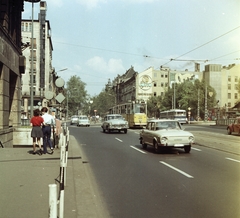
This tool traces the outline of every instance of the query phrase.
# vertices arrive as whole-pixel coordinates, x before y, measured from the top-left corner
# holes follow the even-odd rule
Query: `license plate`
[[[175,144],[174,147],[183,147],[185,145],[181,144]]]

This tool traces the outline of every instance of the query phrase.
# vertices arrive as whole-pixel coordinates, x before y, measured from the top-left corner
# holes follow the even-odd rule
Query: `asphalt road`
[[[159,154],[155,154],[151,148],[143,150],[139,142],[139,130],[129,130],[127,134],[121,133],[103,133],[100,127],[82,127],[70,126],[70,134],[75,136],[85,155],[86,159],[84,160],[89,167],[98,197],[104,202],[108,211],[109,217],[123,218],[136,218],[155,217],[174,218],[189,217],[200,218],[204,217],[233,218],[240,217],[240,156],[200,146],[195,145],[189,154],[185,154],[183,150],[176,149]],[[209,131],[209,127],[195,127],[191,126],[191,131],[195,131],[199,129]],[[227,131],[223,128],[215,129],[216,133]],[[185,126],[186,131],[190,127]]]

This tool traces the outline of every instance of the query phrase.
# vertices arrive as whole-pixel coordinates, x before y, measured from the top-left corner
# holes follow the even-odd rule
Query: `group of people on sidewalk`
[[[33,154],[34,154],[38,153],[39,155],[46,154],[46,153],[53,154],[55,145],[53,147],[53,144],[51,140],[52,127],[56,126],[56,130],[55,135],[59,136],[61,132],[61,122],[48,113],[48,109],[47,107],[43,107],[40,112],[39,108],[35,110],[33,116],[30,121],[30,125],[32,126],[31,136],[33,140]],[[51,152],[47,152],[47,144],[50,148]],[[43,140],[43,149],[42,151],[41,142],[41,137]],[[36,144],[38,144],[39,150],[37,153],[36,149]]]

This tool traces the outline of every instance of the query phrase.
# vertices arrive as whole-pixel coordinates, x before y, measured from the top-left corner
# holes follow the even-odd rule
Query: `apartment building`
[[[25,72],[22,76],[21,85],[22,83],[22,118],[30,118],[30,108],[33,107],[33,109],[44,106],[48,106],[48,101],[54,97],[54,88],[53,79],[56,75],[52,66],[52,55],[53,47],[51,37],[51,31],[50,22],[46,19],[46,15],[47,5],[45,1],[40,1],[40,12],[37,19],[33,20],[29,19],[23,19],[21,24],[22,38],[22,42],[25,46],[23,54],[26,58],[26,68]],[[33,105],[31,105],[31,86],[33,89]],[[33,31],[33,37],[32,34],[32,29]]]
[[[229,109],[235,106],[235,105],[238,101],[240,97],[237,89],[237,85],[240,79],[240,64],[236,65],[237,64],[231,64],[227,66],[223,66],[223,67],[219,64],[210,64],[205,66],[205,69],[203,73],[203,77],[207,83],[208,84],[213,87],[216,91],[216,98],[218,102],[219,100],[218,107],[220,108],[224,108]]]
[[[13,141],[13,131],[14,127],[19,126],[21,121],[20,118],[21,94],[21,74],[24,73],[25,65],[24,57],[21,50],[21,14],[23,10],[23,6],[24,4],[23,0],[13,1],[8,1],[0,1],[0,146],[8,147],[12,147]]]

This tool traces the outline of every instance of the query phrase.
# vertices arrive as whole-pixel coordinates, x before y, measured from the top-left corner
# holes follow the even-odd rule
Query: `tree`
[[[161,96],[154,96],[150,97],[147,101],[147,113],[148,117],[156,117],[156,118],[160,117],[160,107],[162,100]]]
[[[87,91],[85,89],[86,84],[82,81],[81,81],[80,77],[76,76],[72,76],[67,83],[67,88],[65,91],[65,95],[68,95],[68,112],[69,116],[75,114],[79,114],[86,106],[87,95]],[[85,112],[86,111],[82,112],[85,113]]]
[[[101,116],[103,116],[107,113],[109,109],[115,105],[116,100],[116,96],[114,92],[106,90],[102,90],[100,94],[96,96],[95,95],[92,99],[93,102],[91,106],[92,110],[91,109],[91,115],[94,115],[94,111],[93,110],[97,110],[97,114]]]
[[[193,84],[191,81],[185,81],[184,83],[176,84],[175,85],[175,98],[176,108],[188,110],[188,108],[191,108],[191,116],[195,118],[197,117],[199,110],[199,114],[204,120],[205,108],[205,104],[206,94],[205,96],[206,89],[206,85],[205,81],[203,81],[195,80]],[[162,101],[161,108],[160,106],[161,111],[172,109],[174,104],[174,86],[170,88],[166,92]],[[216,92],[211,86],[207,85],[207,109],[210,110],[216,106]],[[209,93],[212,93],[212,96],[210,97]]]

